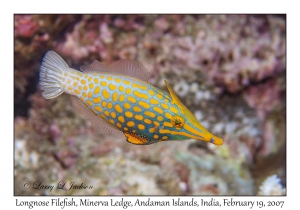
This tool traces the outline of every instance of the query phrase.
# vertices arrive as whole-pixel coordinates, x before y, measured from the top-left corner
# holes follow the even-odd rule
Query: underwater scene
[[[66,15],[39,15],[19,14],[14,16],[14,195],[162,195],[232,195],[286,195],[286,15],[223,15],[173,14],[166,15],[146,14],[119,15],[115,14],[89,15],[70,14]]]

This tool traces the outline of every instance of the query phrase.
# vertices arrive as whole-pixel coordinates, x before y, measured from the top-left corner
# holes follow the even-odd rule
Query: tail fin
[[[62,94],[63,92],[61,85],[62,80],[63,76],[63,72],[67,69],[69,69],[69,67],[65,61],[56,53],[53,51],[48,51],[44,57],[43,60],[40,70],[40,79],[39,83],[41,87],[41,90],[43,90],[42,94],[44,98],[49,99],[54,98]]]

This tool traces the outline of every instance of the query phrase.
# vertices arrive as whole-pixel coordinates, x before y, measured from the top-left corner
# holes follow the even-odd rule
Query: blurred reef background
[[[286,176],[286,15],[14,15],[14,183],[14,195],[267,195],[285,195]],[[66,60],[70,67],[77,69],[96,60],[107,63],[126,58],[138,60],[152,73],[149,83],[165,91],[164,78],[168,81],[184,104],[191,110],[204,127],[224,139],[224,145],[218,146],[195,140],[156,143],[148,146],[139,146],[116,140],[111,136],[99,134],[93,130],[91,124],[73,110],[68,95],[64,94],[52,100],[47,100],[42,97],[38,84],[40,63],[47,50],[54,50]],[[42,181],[44,185],[56,185],[60,181],[76,181],[76,184],[92,185],[93,189],[71,191],[24,188],[24,181]]]

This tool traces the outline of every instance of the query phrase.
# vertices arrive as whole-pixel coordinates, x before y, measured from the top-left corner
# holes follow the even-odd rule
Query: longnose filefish
[[[44,57],[40,71],[40,83],[43,97],[47,99],[55,98],[65,92],[71,95],[72,104],[76,110],[91,122],[94,128],[102,133],[106,133],[127,141],[133,144],[144,145],[160,142],[160,141],[193,139],[206,141],[218,145],[222,145],[224,140],[212,134],[202,126],[191,112],[179,99],[166,80],[165,83],[170,94],[165,93],[147,82],[149,77],[149,72],[143,65],[138,62],[129,60],[123,60],[117,61],[109,65],[105,65],[96,60],[92,64],[88,65],[82,66],[80,71],[70,68],[67,64],[59,55],[52,51],[48,51]]]

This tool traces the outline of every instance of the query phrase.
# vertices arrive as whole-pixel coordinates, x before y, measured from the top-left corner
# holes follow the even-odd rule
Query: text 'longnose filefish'
[[[67,64],[59,55],[52,51],[48,51],[43,59],[40,71],[40,83],[43,97],[47,99],[54,98],[65,92],[71,95],[72,104],[76,110],[92,123],[93,127],[102,133],[110,134],[119,139],[123,139],[133,144],[141,145],[145,145],[168,140],[183,140],[190,139],[203,140],[218,145],[223,145],[223,140],[207,131],[197,120],[191,112],[179,99],[166,80],[165,83],[170,93],[170,95],[163,92],[148,83],[149,73],[147,69],[138,62],[129,60],[123,60],[117,61],[109,65],[105,65],[96,60],[92,64],[88,65],[82,66],[80,71],[70,68]]]

